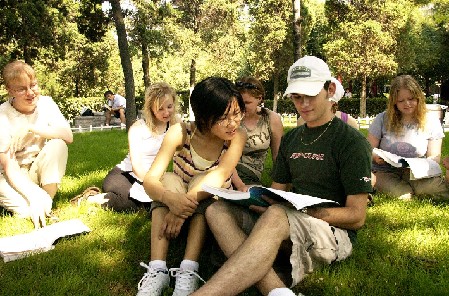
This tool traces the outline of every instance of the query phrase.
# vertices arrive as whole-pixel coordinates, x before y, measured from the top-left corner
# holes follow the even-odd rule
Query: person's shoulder
[[[37,108],[45,108],[52,105],[56,105],[57,106],[56,102],[54,101],[52,97],[48,96],[39,95],[39,99],[36,105],[39,107]]]
[[[53,98],[49,96],[41,95],[39,97],[39,101],[37,102],[54,102]]]
[[[288,130],[283,136],[283,140],[285,141],[289,141],[293,139],[296,139],[303,130],[305,127],[305,125],[300,125],[302,126],[295,127],[291,129]]]
[[[0,113],[6,112],[9,108],[13,108],[12,107],[8,100],[0,104]]]

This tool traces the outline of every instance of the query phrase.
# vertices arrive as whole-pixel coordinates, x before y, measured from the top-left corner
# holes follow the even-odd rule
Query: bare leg
[[[200,214],[196,214],[192,216],[192,217],[190,222],[184,259],[195,261],[198,261],[199,256],[201,252],[204,242],[207,228],[206,221],[205,217]]]
[[[156,260],[161,260],[165,261],[166,260],[169,244],[169,240],[164,236],[160,239],[158,236],[161,226],[164,221],[165,216],[168,212],[168,208],[162,207],[158,207],[153,210],[152,213],[151,237],[151,261]]]
[[[273,271],[272,266],[282,242],[289,238],[289,226],[288,219],[283,209],[275,206],[272,206],[260,217],[248,238],[232,253],[232,248],[236,245],[232,243],[220,245],[224,239],[231,238],[235,235],[237,241],[242,234],[234,229],[235,223],[230,227],[223,222],[220,228],[218,225],[223,217],[214,211],[207,212],[207,216],[209,225],[213,225],[211,229],[225,254],[233,253],[228,260],[209,281],[192,295],[236,295],[252,285],[258,282],[258,287],[264,295],[276,287],[286,287]],[[231,231],[233,235],[228,235]],[[218,214],[213,217],[213,214]],[[222,215],[225,216],[230,213]]]
[[[106,125],[109,125],[111,120],[111,112],[110,110],[106,110],[105,112],[106,120]]]
[[[119,111],[120,119],[121,123],[125,124],[126,123],[125,114],[125,110],[123,108],[119,109]]]

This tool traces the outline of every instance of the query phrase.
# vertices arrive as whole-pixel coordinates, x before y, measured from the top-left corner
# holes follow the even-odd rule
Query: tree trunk
[[[149,73],[149,55],[148,51],[147,44],[142,44],[142,64],[143,78],[145,89],[150,86],[151,82],[150,76]]]
[[[127,35],[122,12],[120,4],[120,0],[109,0],[112,8],[112,12],[116,28],[117,33],[119,50],[121,62],[125,80],[126,111],[126,124],[128,129],[131,125],[136,119],[135,91],[135,87],[134,83],[133,72],[130,53],[128,46]]]
[[[300,0],[292,0],[293,8],[293,16],[294,14],[293,23],[293,37],[294,57],[294,61],[298,60],[301,56],[301,25],[300,4]]]
[[[366,75],[363,75],[362,80],[362,89],[360,99],[360,116],[361,118],[365,118],[366,116],[366,93],[367,79]]]
[[[273,101],[273,109],[272,111],[276,113],[277,111],[277,105],[279,97],[279,71],[277,67],[275,68],[273,75],[273,92],[274,96]]]
[[[196,81],[196,63],[195,59],[193,59],[191,60],[190,73],[190,80],[189,82],[191,90],[195,85]]]

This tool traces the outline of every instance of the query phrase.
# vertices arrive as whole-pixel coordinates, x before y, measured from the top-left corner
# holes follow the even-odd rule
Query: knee
[[[51,139],[45,144],[45,148],[54,156],[58,158],[64,157],[67,158],[68,154],[68,149],[67,145],[65,141],[61,139]]]
[[[209,206],[207,208],[205,212],[205,216],[208,223],[215,223],[220,221],[220,216],[224,214],[229,213],[229,205],[225,202],[219,200],[215,202],[214,202]]]
[[[260,219],[264,219],[262,225],[266,225],[271,227],[272,228],[273,228],[276,233],[280,233],[281,231],[288,230],[289,228],[289,224],[287,215],[284,209],[281,207],[274,205],[275,206],[270,206],[262,215]]]

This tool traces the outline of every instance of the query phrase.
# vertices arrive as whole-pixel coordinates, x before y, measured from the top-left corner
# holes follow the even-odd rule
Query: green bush
[[[54,99],[59,108],[61,112],[67,120],[71,120],[77,116],[79,116],[81,110],[84,106],[94,111],[100,111],[105,103],[104,97],[73,97],[69,98]]]
[[[359,117],[360,109],[360,100],[357,98],[353,98],[349,99],[343,99],[339,101],[339,105],[338,109],[355,117]],[[366,107],[368,116],[374,116],[382,112],[386,109],[387,103],[387,99],[383,97],[376,98],[368,98]],[[277,108],[277,113],[284,114],[292,114],[297,113],[293,103],[288,99],[282,99],[278,101]],[[272,110],[273,106],[273,100],[264,100],[264,106]]]

